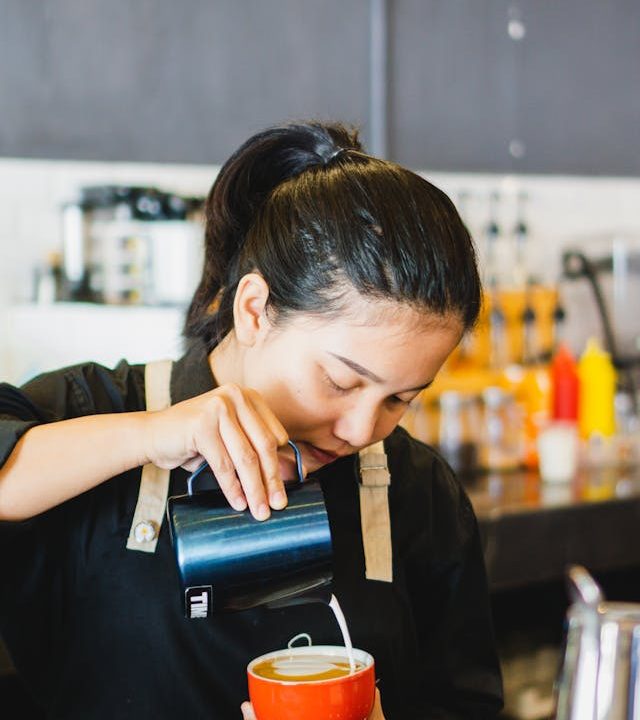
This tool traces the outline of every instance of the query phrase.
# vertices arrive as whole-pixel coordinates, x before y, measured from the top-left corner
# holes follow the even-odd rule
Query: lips
[[[305,443],[305,448],[312,457],[319,462],[324,465],[332,462],[336,460],[340,457],[338,454],[323,450],[309,443]]]

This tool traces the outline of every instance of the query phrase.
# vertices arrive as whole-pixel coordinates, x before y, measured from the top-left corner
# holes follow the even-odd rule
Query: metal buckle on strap
[[[389,498],[390,475],[383,442],[381,441],[360,451],[359,456],[359,473],[360,477],[359,492],[362,537],[365,563],[365,577],[369,580],[393,582],[393,566]]]
[[[370,453],[361,453],[359,459],[359,466],[360,480],[361,484],[370,487],[385,487],[390,485],[390,474],[388,468],[387,457],[385,453],[372,452]]]

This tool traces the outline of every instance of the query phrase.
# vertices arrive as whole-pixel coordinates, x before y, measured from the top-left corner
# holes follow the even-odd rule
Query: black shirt
[[[263,608],[189,621],[183,614],[176,568],[165,520],[155,555],[125,549],[139,489],[140,467],[118,476],[24,523],[0,523],[0,630],[17,668],[35,697],[47,710],[47,717],[115,720],[158,718],[239,720],[241,702],[247,698],[246,665],[252,657],[284,647],[295,634],[309,632],[315,644],[342,644],[341,634],[329,608],[318,603],[275,610]],[[494,717],[501,706],[501,678],[493,642],[486,578],[476,522],[468,498],[442,458],[399,428],[385,441],[392,481],[389,494],[393,552],[393,583],[366,580],[359,514],[357,456],[346,457],[317,472],[324,491],[334,546],[334,591],[344,610],[355,646],[374,655],[386,720],[469,719]],[[20,388],[0,384],[0,466],[5,462],[19,438],[33,425],[92,414],[144,410],[144,367],[121,362],[113,371],[91,362],[42,375]],[[196,344],[173,368],[170,393],[174,403],[214,388],[204,348]],[[170,495],[184,492],[187,473],[179,468],[171,473]],[[47,483],[47,467],[41,467],[41,483]]]

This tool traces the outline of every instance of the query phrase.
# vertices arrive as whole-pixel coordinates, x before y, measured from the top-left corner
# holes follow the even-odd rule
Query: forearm
[[[7,461],[0,469],[0,520],[18,521],[29,518],[72,498],[110,478],[146,462],[144,439],[145,412],[134,412],[89,416],[36,426],[27,431],[17,444]]]

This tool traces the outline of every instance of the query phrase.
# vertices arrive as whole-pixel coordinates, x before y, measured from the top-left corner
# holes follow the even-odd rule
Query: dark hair
[[[363,296],[399,301],[439,315],[458,314],[466,330],[475,324],[480,308],[480,284],[473,241],[448,196],[420,176],[398,165],[364,154],[356,132],[341,125],[310,122],[273,127],[251,137],[223,164],[205,204],[205,260],[203,274],[186,316],[185,337],[202,339],[210,350],[233,328],[233,303],[238,282],[245,273],[259,271],[270,288],[268,307],[278,320],[295,311],[327,315],[345,310],[345,293],[352,288]]]

